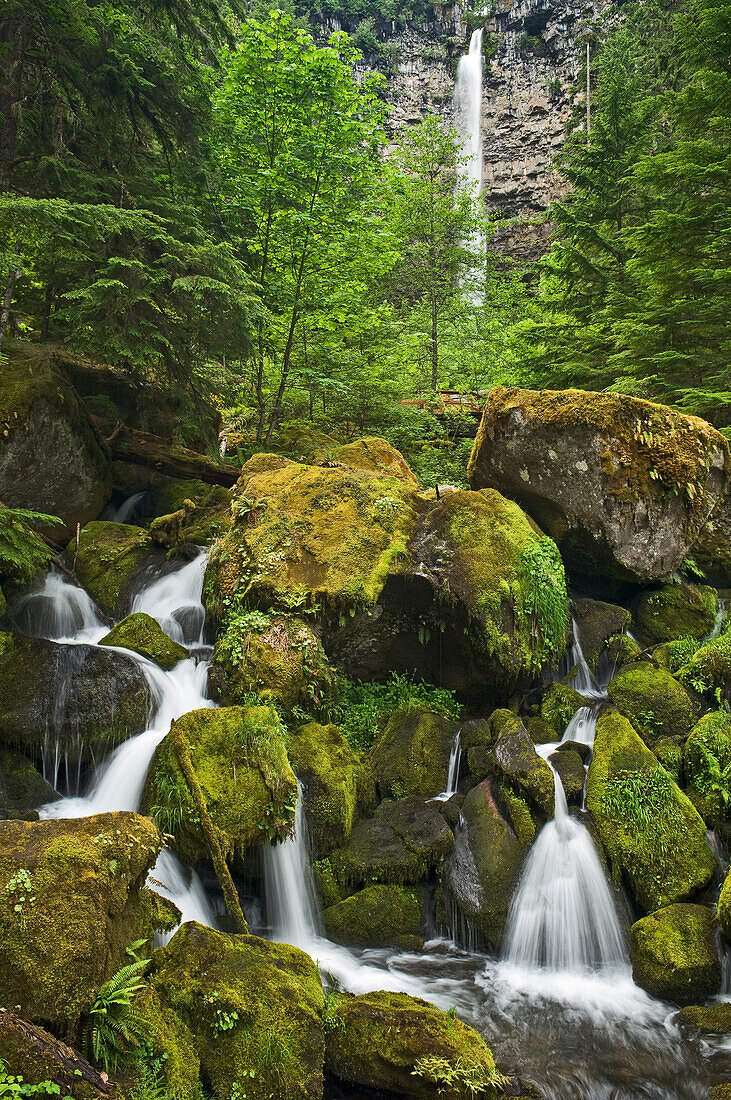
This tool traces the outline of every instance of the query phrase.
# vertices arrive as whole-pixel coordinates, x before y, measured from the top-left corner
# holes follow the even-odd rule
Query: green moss
[[[450,1096],[462,1100],[479,1095],[494,1095],[494,1087],[505,1083],[483,1038],[451,1013],[446,1013],[423,1001],[401,993],[376,992],[355,997],[341,996],[335,1003],[332,1014],[336,1022],[327,1032],[326,1066],[339,1080],[366,1087],[384,1089],[414,1097],[428,1097],[443,1089],[451,1077]]]
[[[675,741],[669,739],[665,739],[656,743],[653,750],[658,760],[675,782],[681,785],[683,765],[683,747]]]
[[[335,905],[343,900],[343,889],[336,879],[329,859],[324,858],[313,863],[313,874],[316,888],[322,910]]]
[[[608,695],[619,711],[627,717],[638,732],[647,740],[685,736],[691,729],[694,719],[694,706],[688,694],[683,687],[666,669],[660,668],[649,662],[644,661],[634,663],[623,668],[617,673],[608,686]]]
[[[682,637],[701,639],[709,634],[714,625],[717,603],[717,591],[712,587],[683,583],[674,583],[640,594],[635,607],[635,618],[640,636],[649,643],[669,642]]]
[[[384,476],[398,478],[418,488],[418,482],[402,455],[386,440],[376,437],[367,437],[337,448],[333,453],[333,460],[355,469],[359,469]]]
[[[422,921],[421,906],[416,894],[402,887],[393,885],[372,885],[324,910],[322,917],[327,936],[332,940],[349,946],[372,947],[392,947],[407,951],[420,950],[424,943],[421,934]]]
[[[596,671],[597,662],[601,654],[611,648],[615,639],[624,635],[631,622],[631,615],[625,608],[609,603],[587,598],[573,600],[572,609],[585,659],[592,669]]]
[[[176,722],[188,741],[192,763],[202,789],[212,821],[220,832],[225,853],[242,853],[263,839],[287,835],[293,823],[297,789],[295,776],[288,761],[283,732],[275,711],[262,707],[203,709],[187,713]],[[185,862],[194,863],[208,854],[205,837],[170,740],[167,736],[159,745],[153,758],[143,798],[144,811],[151,813],[163,831],[175,837],[174,846]]]
[[[726,631],[700,648],[680,671],[677,677],[695,691],[712,695],[720,699],[731,700],[731,628]]]
[[[369,764],[381,797],[400,798],[415,795],[432,797],[445,789],[452,741],[458,726],[423,706],[396,711],[391,717],[382,736],[370,755]]]
[[[716,922],[713,912],[704,906],[685,904],[675,904],[654,912],[634,923],[630,932],[630,951],[635,982],[655,997],[688,1005],[719,993],[721,984],[721,964],[716,945]]]
[[[105,813],[82,819],[32,822],[0,821],[0,987],[6,1008],[20,1005],[26,1017],[72,1026],[93,1001],[100,986],[124,963],[127,944],[153,935],[153,898],[143,883],[161,848],[162,839],[151,822],[133,813]]]
[[[579,708],[586,705],[586,701],[582,695],[566,684],[558,682],[554,682],[548,686],[542,698],[540,712],[541,717],[551,728],[554,734],[553,740],[560,740],[573,716]]]
[[[677,1018],[679,1023],[699,1029],[705,1032],[727,1035],[731,1034],[731,1003],[725,1002],[708,1005],[695,1005],[684,1007],[679,1013]]]
[[[76,561],[75,571],[80,581],[101,609],[106,614],[114,617],[123,611],[133,583],[140,571],[152,548],[150,537],[143,528],[109,521],[92,521],[82,528],[77,552],[75,539],[70,542],[67,551],[70,557]]]
[[[725,936],[727,940],[731,943],[731,870],[725,880],[720,893],[718,904],[718,919]]]
[[[526,848],[530,847],[537,834],[537,829],[529,808],[525,800],[517,795],[507,785],[500,785],[498,793],[500,802],[520,843]]]
[[[708,825],[712,827],[719,824],[728,814],[731,805],[731,715],[726,711],[718,711],[705,715],[692,730],[683,750],[683,762],[689,793]]]
[[[181,1017],[176,1014],[152,986],[146,985],[134,1001],[134,1008],[147,1026],[150,1046],[149,1054],[161,1068],[161,1075],[167,1088],[178,1091],[184,1097],[193,1097],[199,1080],[200,1062],[192,1033]]]
[[[288,752],[290,761],[303,787],[309,834],[314,856],[319,859],[348,841],[357,810],[362,804],[366,780],[364,770],[337,727],[309,723],[298,728],[291,736]]]
[[[126,617],[113,627],[111,631],[100,640],[99,645],[127,648],[154,662],[164,670],[170,670],[180,661],[188,658],[188,651],[181,645],[169,639],[155,619],[143,612],[135,612]]]
[[[304,1096],[321,1096],[324,1047],[322,1023],[324,1000],[317,966],[299,949],[249,936],[228,936],[191,921],[181,927],[168,945],[154,952],[149,979],[158,997],[179,1019],[192,1037],[192,1044],[215,1100],[230,1100],[236,1083],[244,1088],[248,1100],[300,1100]]]
[[[530,737],[519,719],[514,715],[503,726],[493,749],[495,768],[503,783],[509,785],[547,818],[553,817],[555,786],[553,772],[547,763],[537,753]]]
[[[616,875],[624,877],[638,903],[648,912],[689,897],[707,885],[715,869],[715,859],[708,843],[704,821],[626,720],[614,710],[602,712],[597,725],[594,752],[587,779],[586,804]]]
[[[98,1072],[96,1078],[99,1088],[81,1076],[83,1069],[90,1078],[95,1070],[74,1050],[40,1027],[31,1025],[13,1013],[3,1011],[0,1021],[0,1078],[5,1096],[18,1098],[36,1095],[45,1099],[55,1095],[65,1098],[71,1095],[73,1100],[108,1100],[109,1094]],[[55,1090],[33,1090],[31,1086],[45,1084],[49,1082],[56,1086]],[[4,1070],[16,1080],[14,1085],[9,1083]]]

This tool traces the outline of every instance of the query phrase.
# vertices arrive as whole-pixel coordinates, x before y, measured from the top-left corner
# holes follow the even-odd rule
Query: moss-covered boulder
[[[132,658],[91,646],[69,646],[40,639],[25,638],[15,634],[0,634],[0,744],[20,750],[37,762],[47,760],[49,777],[57,755],[64,757],[73,768],[102,757],[114,744],[142,731],[146,727],[150,700],[148,684],[138,662]]]
[[[718,919],[725,936],[727,940],[731,943],[731,873],[730,871],[725,880],[720,893],[718,905]]]
[[[263,706],[248,707],[207,708],[189,712],[176,722],[176,731],[183,735],[213,823],[217,827],[225,853],[241,854],[267,836],[273,839],[286,835],[293,825],[297,793],[296,779],[288,760],[282,729],[274,709]],[[172,738],[169,734],[162,740],[153,757],[143,797],[143,810],[153,816],[163,831],[174,836],[174,847],[184,861],[192,864],[208,855],[206,840],[193,800],[180,768]]]
[[[355,754],[336,726],[310,723],[297,728],[291,735],[288,747],[289,760],[302,785],[312,856],[319,860],[347,842],[358,810],[367,802],[368,778]]]
[[[348,887],[356,887],[375,882],[395,884],[413,884],[439,868],[453,847],[454,839],[452,832],[435,803],[414,797],[394,802],[387,800],[380,804],[373,817],[359,822],[353,827],[348,844],[332,853],[329,858],[337,880]]]
[[[643,592],[638,598],[635,604],[634,614],[638,635],[644,643],[653,644],[661,643],[684,637],[703,639],[710,633],[714,625],[717,606],[717,593],[715,589],[704,585],[691,584],[683,582],[664,585],[656,589]]]
[[[494,765],[502,784],[512,788],[547,818],[553,817],[555,788],[553,772],[544,759],[537,754],[533,742],[519,719],[515,717],[504,725],[495,743],[493,750]]]
[[[369,763],[381,798],[400,798],[416,795],[431,797],[445,790],[451,746],[458,724],[423,706],[396,711],[391,717],[382,736],[370,754]]]
[[[84,524],[98,515],[111,494],[112,482],[109,461],[84,405],[57,365],[53,352],[41,347],[15,343],[6,345],[0,390],[0,498],[7,507],[24,508],[62,517],[69,538],[78,523]],[[58,529],[54,529],[55,538],[59,537]]]
[[[727,810],[724,800],[725,787],[723,777],[724,771],[731,766],[731,715],[726,711],[716,711],[703,716],[693,729],[683,749],[683,766],[688,793],[709,827],[719,825],[726,815]]]
[[[700,648],[678,672],[678,679],[692,690],[713,698],[717,692],[727,701],[731,700],[731,626],[722,633]]]
[[[159,1076],[175,1097],[197,1097],[200,1074],[200,1060],[193,1036],[183,1019],[175,1013],[168,1003],[158,992],[154,985],[145,983],[142,990],[134,998],[134,1011],[142,1022],[147,1034],[147,1042],[150,1058],[156,1060]]]
[[[145,888],[146,877],[162,846],[162,838],[151,822],[131,812],[101,814],[79,820],[0,821],[0,989],[5,1007],[20,1006],[24,1015],[50,1023],[73,1025],[93,1001],[100,986],[129,959],[124,954],[129,943],[151,936],[160,921],[160,899]]]
[[[160,999],[182,1022],[190,1036],[204,1079],[208,1081],[215,1100],[230,1100],[236,1084],[244,1089],[248,1100],[315,1100],[322,1095],[323,1079],[324,1039],[321,1015],[325,1004],[317,965],[299,949],[249,936],[223,934],[191,921],[182,926],[168,945],[154,952],[149,980]]]
[[[463,827],[457,832],[453,851],[442,870],[442,907],[444,919],[452,924],[455,916],[458,923],[467,928],[476,945],[492,950],[500,950],[512,897],[518,881],[526,850],[511,827],[499,812],[488,780],[468,792],[462,807]]]
[[[326,1067],[340,1081],[369,1088],[386,1089],[401,1096],[431,1098],[444,1094],[448,1084],[449,1095],[457,1100],[466,1100],[475,1095],[495,1095],[495,1089],[508,1084],[507,1080],[497,1069],[491,1052],[480,1035],[452,1014],[448,1014],[422,1000],[401,993],[378,992],[352,997],[341,995],[331,997],[327,1010]]]
[[[164,483],[151,491],[145,511],[145,515],[156,516],[169,515],[182,509],[186,500],[190,500],[196,507],[184,517],[180,534],[181,541],[206,546],[222,535],[230,528],[232,491],[222,485],[211,484],[195,479],[179,480],[165,479]]]
[[[322,918],[327,936],[332,940],[349,946],[372,947],[391,947],[403,950],[419,950],[423,946],[421,905],[417,894],[401,885],[376,884],[368,887],[329,907],[323,911]]]
[[[418,481],[400,452],[384,439],[377,437],[366,437],[337,448],[332,455],[332,460],[351,468],[358,469],[383,476],[398,478],[418,488]]]
[[[152,661],[165,670],[170,670],[180,661],[188,658],[188,652],[183,646],[169,638],[164,632],[156,620],[149,615],[142,612],[134,612],[113,627],[111,631],[100,640],[99,645],[126,648]]]
[[[554,735],[553,740],[560,740],[576,711],[580,708],[586,706],[586,699],[578,692],[567,684],[559,682],[554,682],[549,685],[543,695],[540,708],[540,716],[551,728]]]
[[[552,754],[549,759],[551,764],[556,770],[561,781],[568,804],[580,806],[582,801],[585,778],[585,768],[579,753],[569,748]]]
[[[692,1005],[682,1008],[677,1017],[678,1022],[686,1027],[695,1028],[707,1033],[716,1034],[731,1035],[731,1001],[706,1005]]]
[[[78,550],[74,539],[69,543],[68,554],[76,561],[75,570],[80,581],[104,613],[115,618],[130,610],[132,596],[144,566],[149,561],[153,548],[149,533],[140,527],[109,521],[96,521],[87,524],[81,529]]]
[[[56,791],[43,777],[28,758],[21,753],[0,747],[0,816],[11,816],[20,815],[59,798]]]
[[[591,668],[596,671],[599,658],[610,649],[615,638],[624,634],[631,624],[631,613],[623,607],[610,603],[588,598],[573,600],[572,610],[584,657]]]
[[[603,712],[597,724],[594,751],[587,778],[586,804],[616,875],[624,877],[637,903],[649,912],[689,898],[709,884],[717,863],[709,845],[703,820],[687,797],[683,794],[625,718],[610,708]]]
[[[621,395],[570,390],[542,391],[497,387],[490,391],[467,472],[472,488],[496,487],[520,503],[548,534],[555,538],[572,574],[642,583],[663,579],[679,568],[725,493],[731,473],[731,459],[726,439],[706,422],[647,401]]]
[[[721,964],[716,943],[717,924],[713,911],[701,905],[675,904],[656,911],[634,923],[630,931],[630,951],[634,981],[653,996],[681,1004],[690,1004],[707,999],[720,992],[721,982]]]
[[[252,694],[271,700],[289,712],[296,706],[316,709],[333,699],[336,692],[336,678],[329,666],[319,637],[310,624],[300,617],[252,611],[242,616],[231,616],[216,640],[210,674],[211,686],[216,697],[225,705],[239,704],[249,701]]]
[[[632,724],[637,731],[648,741],[669,737],[684,738],[693,726],[695,714],[693,702],[684,687],[665,669],[647,661],[638,661],[621,668],[610,682],[607,691],[610,699],[614,705]]]

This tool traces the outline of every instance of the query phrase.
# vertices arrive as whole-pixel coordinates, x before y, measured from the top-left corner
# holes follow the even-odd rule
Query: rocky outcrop
[[[645,583],[669,577],[687,557],[724,494],[731,475],[731,457],[726,439],[706,422],[633,397],[578,391],[535,391],[497,387],[489,395],[469,466],[470,483],[474,490],[492,486],[516,500],[558,544],[570,574],[592,581],[598,576],[619,582]]]
[[[20,344],[8,349],[8,360],[3,364],[0,399],[0,498],[5,506],[29,509],[62,517],[64,529],[52,528],[51,535],[60,541],[72,534],[78,523],[83,524],[97,516],[112,493],[112,480],[108,456],[84,405],[56,364],[53,353],[45,349]]]
[[[704,573],[709,583],[723,587],[731,587],[731,489],[730,489],[702,532],[693,549],[693,558]]]

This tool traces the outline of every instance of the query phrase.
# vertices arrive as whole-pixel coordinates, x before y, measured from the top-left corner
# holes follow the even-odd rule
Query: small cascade
[[[456,792],[458,786],[462,754],[461,739],[461,727],[459,727],[452,738],[445,790],[433,797],[432,801],[445,801],[452,797]]]
[[[132,607],[133,612],[144,612],[156,619],[164,631],[175,641],[188,646],[199,646],[203,644],[203,631],[205,611],[201,602],[202,587],[206,561],[206,553],[202,551],[183,567],[154,581],[135,596]]]
[[[14,619],[18,627],[24,634],[64,643],[83,644],[95,644],[109,629],[109,624],[86,591],[70,582],[62,573],[54,568],[46,576],[40,588],[26,596],[14,611]]]
[[[708,641],[715,639],[721,634],[722,627],[725,618],[727,603],[725,598],[719,596],[718,601],[714,624],[712,629],[707,638]]]
[[[214,910],[198,875],[190,868],[185,867],[169,849],[165,849],[160,854],[149,876],[154,880],[155,889],[167,899],[175,904],[181,912],[181,923],[188,921],[196,921],[204,925],[215,927],[217,922]],[[166,943],[172,937],[172,933],[158,934],[160,943]]]
[[[568,671],[575,669],[571,678],[571,686],[587,699],[604,699],[605,693],[598,684],[584,656],[579,636],[578,627],[576,621],[572,619],[573,642],[570,648],[567,660]]]
[[[318,911],[315,888],[308,853],[302,786],[298,780],[298,794],[296,808],[294,834],[282,843],[266,845],[264,849],[264,862],[267,911],[273,939],[287,943],[305,950],[311,949],[318,938]]]
[[[143,490],[135,493],[126,498],[119,506],[115,507],[108,505],[103,516],[104,519],[111,521],[128,524],[139,518],[141,511],[141,507],[143,500],[148,496],[147,491]]]

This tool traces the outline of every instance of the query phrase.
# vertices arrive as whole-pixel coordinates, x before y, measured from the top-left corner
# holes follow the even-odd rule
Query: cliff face
[[[550,231],[542,217],[550,201],[560,194],[565,185],[551,164],[562,145],[574,110],[583,106],[583,94],[578,79],[583,70],[586,38],[593,24],[615,0],[496,0],[491,14],[480,20],[457,7],[432,6],[422,17],[403,26],[377,16],[329,18],[319,23],[317,32],[324,37],[338,28],[352,33],[364,55],[360,70],[379,70],[386,76],[392,133],[419,121],[431,110],[451,118],[452,93],[459,57],[466,53],[473,28],[483,26],[483,84],[482,107],[483,189],[489,213],[520,220],[500,232],[500,248],[517,258],[531,259],[544,250]]]

